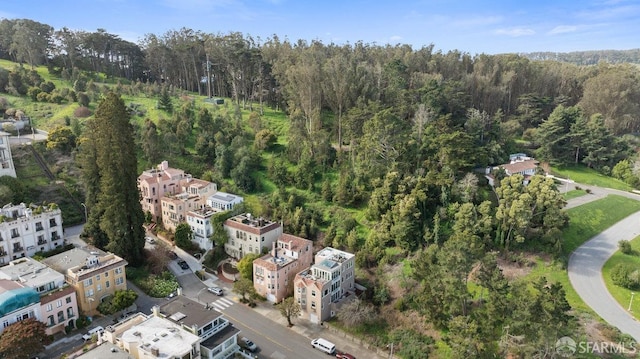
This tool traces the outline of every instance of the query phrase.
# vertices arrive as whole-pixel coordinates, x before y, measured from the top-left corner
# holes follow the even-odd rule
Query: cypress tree
[[[130,117],[123,100],[116,93],[108,93],[100,103],[91,124],[87,139],[91,144],[87,146],[89,151],[93,147],[94,153],[85,155],[85,176],[92,176],[84,180],[94,186],[92,196],[95,201],[95,210],[92,210],[92,221],[97,221],[100,231],[104,232],[108,241],[105,248],[124,258],[135,267],[143,262],[144,232],[143,228],[144,216],[139,200],[139,195],[137,187],[137,161],[133,134],[134,130],[129,121]]]

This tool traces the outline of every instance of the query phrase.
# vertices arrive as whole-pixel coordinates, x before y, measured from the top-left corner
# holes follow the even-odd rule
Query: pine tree
[[[158,101],[158,109],[164,110],[168,113],[172,113],[173,111],[173,106],[172,102],[167,86],[164,86],[161,93],[160,97]]]
[[[140,264],[143,260],[142,250],[144,246],[144,231],[142,225],[144,221],[144,215],[141,208],[137,186],[137,161],[133,136],[134,130],[129,121],[129,115],[123,100],[116,93],[108,93],[98,106],[95,117],[91,122],[87,140],[88,145],[85,150],[85,180],[88,184],[88,194],[95,207],[89,222],[96,221],[108,240],[107,249],[121,256],[134,266]]]

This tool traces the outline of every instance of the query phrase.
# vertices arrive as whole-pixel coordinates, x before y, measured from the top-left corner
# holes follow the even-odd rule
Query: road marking
[[[277,341],[271,337],[266,335],[263,333],[253,330],[251,326],[243,322],[227,313],[224,315],[232,320],[232,322],[236,322],[240,323],[256,334],[272,342],[273,343],[286,349],[292,353],[295,353],[293,349]],[[257,313],[255,314],[262,315],[258,313]]]
[[[228,308],[229,307],[235,303],[224,298],[221,298],[211,303],[218,311],[221,311]]]

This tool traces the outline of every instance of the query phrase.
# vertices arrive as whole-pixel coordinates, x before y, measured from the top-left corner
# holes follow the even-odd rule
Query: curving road
[[[568,274],[571,284],[585,303],[589,306],[602,318],[610,324],[616,327],[622,332],[631,335],[635,340],[640,342],[640,323],[633,318],[611,295],[606,288],[601,271],[604,264],[618,250],[618,240],[631,240],[640,234],[640,212],[636,212],[615,224],[586,242],[572,253],[569,259]],[[640,196],[635,194],[621,191],[590,186],[579,185],[583,188],[589,188],[594,193],[568,201],[567,208],[574,207],[603,197],[609,194],[615,194],[639,200]]]

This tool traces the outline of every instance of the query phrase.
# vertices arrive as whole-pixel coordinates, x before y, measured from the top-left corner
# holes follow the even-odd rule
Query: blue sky
[[[497,0],[493,1],[469,0],[368,0],[124,0],[0,0],[0,18],[27,18],[51,25],[56,29],[66,27],[76,30],[94,31],[101,28],[135,43],[147,33],[160,34],[185,27],[206,33],[223,34],[235,31],[265,40],[275,35],[294,41],[300,39],[339,44],[361,42],[381,45],[410,44],[415,49],[431,44],[438,50],[447,51],[455,49],[472,54],[484,53],[491,54],[510,52],[554,51],[561,52],[612,49],[622,50],[640,47],[640,0]]]

